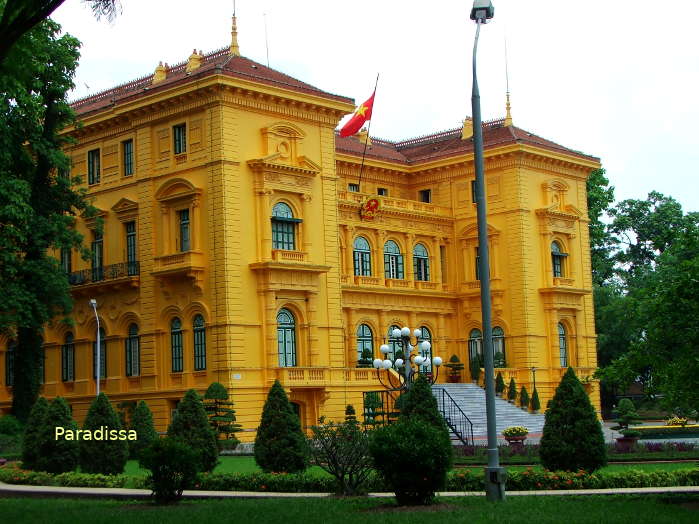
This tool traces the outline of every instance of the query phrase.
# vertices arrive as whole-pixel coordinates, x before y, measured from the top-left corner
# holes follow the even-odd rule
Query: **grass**
[[[554,496],[510,497],[503,503],[493,504],[480,497],[440,498],[436,507],[407,509],[394,507],[392,499],[355,498],[351,499],[267,499],[261,500],[239,499],[186,501],[174,506],[159,507],[146,502],[78,499],[0,499],[0,514],[6,522],[42,522],[50,515],[50,521],[55,524],[72,524],[88,519],[90,523],[117,524],[125,521],[131,524],[162,522],[173,523],[219,523],[231,518],[238,522],[255,522],[288,524],[295,523],[313,524],[330,522],[334,524],[391,523],[409,524],[450,523],[493,523],[514,522],[559,523],[564,522],[587,523],[696,523],[699,495],[644,496]]]

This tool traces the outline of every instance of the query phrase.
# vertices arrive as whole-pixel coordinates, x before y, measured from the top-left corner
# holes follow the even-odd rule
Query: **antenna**
[[[236,14],[236,0],[233,0],[233,16],[237,15]]]
[[[506,34],[504,34],[505,67],[506,81],[506,114],[504,122],[505,127],[512,126],[512,121],[510,100],[509,79],[508,62],[507,43]]]
[[[265,35],[266,56],[267,62],[267,67],[270,67],[269,57],[269,53],[268,34],[266,16],[267,16],[266,12],[263,12],[264,29]]]

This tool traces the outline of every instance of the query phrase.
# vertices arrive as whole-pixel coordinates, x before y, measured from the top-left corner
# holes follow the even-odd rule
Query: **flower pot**
[[[638,437],[625,437],[624,436],[616,438],[616,448],[619,452],[626,453],[630,452],[638,439]]]
[[[505,436],[505,439],[508,443],[515,453],[524,453],[524,443],[527,437],[526,435],[522,436]]]
[[[447,375],[447,381],[450,383],[459,383],[460,381],[460,375],[456,374],[451,374]]]

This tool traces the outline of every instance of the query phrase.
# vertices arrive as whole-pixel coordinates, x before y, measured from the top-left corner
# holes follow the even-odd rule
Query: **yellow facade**
[[[69,150],[73,176],[81,176],[104,222],[102,271],[95,275],[90,262],[71,255],[75,326],[58,324],[46,328],[44,396],[64,396],[81,422],[95,393],[93,349],[97,324],[88,299],[94,298],[106,339],[106,376],[100,386],[114,402],[145,399],[154,413],[157,430],[165,430],[177,402],[190,387],[202,392],[213,380],[223,383],[231,392],[245,441],[253,440],[267,390],[278,378],[299,407],[303,423],[310,426],[320,415],[340,420],[348,403],[361,407],[361,392],[380,388],[374,370],[358,368],[357,332],[360,325],[370,326],[375,357],[390,325],[429,328],[434,352],[446,361],[455,353],[466,366],[461,380],[468,380],[469,333],[480,328],[480,286],[475,274],[476,212],[471,195],[473,172],[471,141],[458,130],[395,144],[374,139],[369,146],[358,189],[362,144],[356,137],[340,139],[334,131],[340,119],[355,108],[349,99],[317,90],[225,50],[205,56],[194,52],[189,61],[74,104],[84,126],[67,131],[78,140]],[[536,385],[544,407],[562,376],[559,324],[565,327],[566,357],[581,378],[592,376],[596,362],[585,182],[598,160],[532,136],[502,120],[484,124],[494,326],[503,328],[507,367],[500,370],[532,392],[532,367],[536,367]],[[278,316],[283,309],[294,315],[294,326],[281,335],[295,337],[295,361],[280,367]],[[353,245],[360,235],[370,244],[371,274],[355,275]],[[273,208],[283,202],[296,219],[274,223],[293,235],[294,246],[279,245],[281,236],[273,236]],[[383,250],[389,240],[401,249],[404,272],[387,279]],[[419,242],[428,252],[429,281],[414,276],[413,250]],[[9,410],[12,392],[5,375],[8,357],[0,358],[0,409]],[[374,220],[360,219],[360,204],[380,192],[380,207]],[[65,377],[66,334],[73,336],[74,376]],[[95,221],[78,223],[87,244],[94,240]],[[560,276],[554,276],[552,241],[562,248]],[[585,386],[599,410],[598,382],[591,381]],[[182,344],[182,372],[172,353]],[[128,140],[132,145],[132,170],[127,164]],[[6,352],[10,340],[1,339],[0,352]],[[137,251],[129,251],[129,231]],[[195,330],[198,315],[205,323]],[[174,318],[182,325],[173,333]]]

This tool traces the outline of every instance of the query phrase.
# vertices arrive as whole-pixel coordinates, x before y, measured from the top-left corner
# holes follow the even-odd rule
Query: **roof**
[[[410,165],[422,163],[448,157],[473,153],[473,140],[461,140],[462,127],[402,141],[391,141],[372,138],[365,157]],[[483,123],[483,140],[485,149],[508,144],[527,144],[593,161],[599,161],[599,158],[571,149],[517,127],[504,125],[504,118]],[[336,140],[336,152],[361,156],[365,145],[354,136],[342,138],[337,135]]]
[[[347,103],[354,103],[353,99],[327,92],[242,56],[230,56],[228,46],[202,56],[201,66],[187,74],[186,69],[187,61],[168,67],[166,79],[152,86],[153,73],[115,87],[73,102],[71,106],[76,113],[81,116],[122,103],[178,85],[186,83],[193,79],[218,74],[251,81]]]

